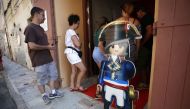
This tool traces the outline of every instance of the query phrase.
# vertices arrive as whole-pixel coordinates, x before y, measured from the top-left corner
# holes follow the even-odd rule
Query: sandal
[[[77,91],[79,89],[74,88],[70,88],[70,92]]]
[[[95,99],[98,99],[96,100],[101,99],[102,99],[102,95],[97,93],[95,95]]]
[[[85,88],[84,88],[81,86],[77,88],[77,91],[82,92],[83,92],[87,89]]]

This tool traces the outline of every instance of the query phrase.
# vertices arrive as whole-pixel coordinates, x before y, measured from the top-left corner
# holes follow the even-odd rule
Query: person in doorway
[[[80,50],[82,45],[80,41],[79,37],[76,32],[77,28],[78,29],[80,21],[80,19],[78,15],[73,14],[68,17],[69,27],[69,29],[67,29],[65,37],[65,42],[66,48],[64,52],[66,54],[67,58],[70,63],[72,68],[70,84],[70,91],[84,91],[85,89],[85,88],[81,86],[81,81],[83,77],[86,72],[86,68],[81,59],[80,53],[81,55],[81,50]],[[79,69],[80,70],[77,76],[77,69]]]
[[[92,56],[99,69],[100,69],[101,65],[101,62],[106,59],[104,48],[104,37],[99,38],[99,35],[103,27],[108,23],[108,19],[107,18],[103,16],[104,17],[99,17],[101,18],[97,20],[98,29],[96,31],[93,37],[94,47],[94,48]],[[97,87],[96,92],[96,96],[95,94],[96,99],[101,99],[101,94],[99,93],[101,93],[99,89],[99,87]]]
[[[104,51],[105,53],[104,48],[104,43],[103,45],[104,41],[103,37],[102,36],[99,40],[99,35],[101,31],[104,26],[104,25],[108,23],[108,19],[105,17],[100,17],[100,19],[98,19],[97,24],[98,24],[98,28],[95,33],[93,39],[94,43],[94,47],[93,54],[92,56],[99,69],[100,69],[102,59],[103,60],[107,58],[105,56],[104,53],[105,55]]]
[[[136,19],[132,17],[131,18],[132,11],[133,13],[134,6],[132,2],[124,2],[121,7],[122,13],[122,17],[118,18],[117,21],[125,21],[129,23],[133,24],[138,28],[136,29],[140,30],[140,22]],[[141,35],[137,36],[132,34],[129,34],[128,39],[129,37],[130,47],[130,56],[127,56],[126,58],[134,62],[136,61],[138,57],[138,53],[140,45],[140,41],[142,37]]]
[[[44,30],[40,25],[41,24],[44,22],[45,18],[44,14],[44,10],[38,7],[33,7],[31,10],[30,15],[31,13],[31,21],[25,29],[24,33],[25,35],[25,43],[27,43],[28,47],[29,55],[33,66],[35,71],[37,74],[37,78],[38,88],[41,94],[42,94],[42,98],[45,103],[45,104],[49,104],[51,102],[50,99],[53,99],[57,97],[62,97],[63,95],[56,90],[55,87],[55,82],[58,78],[58,74],[55,62],[53,62],[53,59],[49,51],[55,49],[55,46],[48,43],[47,35],[46,34]],[[50,81],[50,87],[51,91],[49,94],[49,96],[45,90],[45,85],[49,83]]]
[[[139,89],[146,88],[148,88],[149,80],[150,76],[151,60],[152,49],[153,39],[153,24],[154,20],[146,11],[144,7],[140,6],[139,8],[138,6],[136,13],[138,18],[139,18],[141,25],[142,39],[139,52],[139,56],[137,64],[138,65],[137,69],[138,67],[138,72],[140,73],[141,81],[138,86]]]

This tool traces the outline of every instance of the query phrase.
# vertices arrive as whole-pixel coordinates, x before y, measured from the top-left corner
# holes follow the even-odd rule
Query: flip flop
[[[77,91],[79,89],[71,88],[70,87],[70,92]]]
[[[102,99],[102,95],[100,94],[95,94],[95,99],[100,100],[98,99]]]
[[[88,88],[85,88],[81,86],[77,88],[77,91],[82,92],[83,92]]]

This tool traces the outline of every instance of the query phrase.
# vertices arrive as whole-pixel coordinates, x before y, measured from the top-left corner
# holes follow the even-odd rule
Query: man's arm
[[[35,50],[41,50],[50,49],[50,50],[55,48],[55,46],[47,45],[40,45],[33,42],[28,42],[28,45],[30,49]]]
[[[143,40],[142,39],[141,46],[142,46],[151,38],[153,33],[153,29],[152,25],[147,25],[146,28],[146,33]]]

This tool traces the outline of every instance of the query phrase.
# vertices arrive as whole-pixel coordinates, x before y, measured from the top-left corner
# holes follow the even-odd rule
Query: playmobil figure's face
[[[109,50],[111,54],[116,55],[123,55],[125,50],[125,47],[123,46],[121,46],[117,44],[110,46]]]

